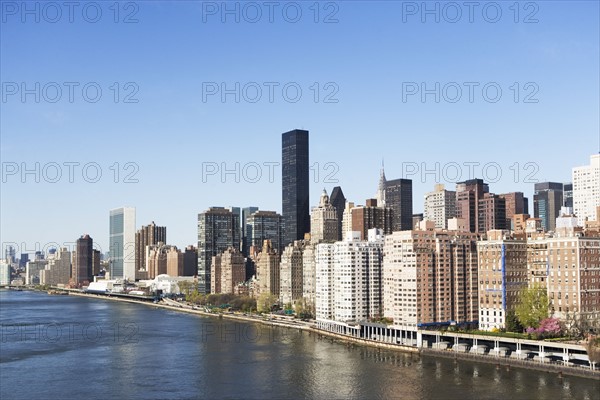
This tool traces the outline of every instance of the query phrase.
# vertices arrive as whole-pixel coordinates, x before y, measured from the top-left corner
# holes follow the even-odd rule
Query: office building
[[[248,237],[249,246],[253,246],[260,249],[266,239],[272,242],[274,250],[280,253],[283,249],[283,219],[281,215],[273,211],[257,211],[248,217],[247,218],[247,226],[246,230]]]
[[[135,257],[136,253],[135,248],[135,239],[136,213],[135,208],[128,207],[116,208],[110,211],[109,229],[110,251],[110,275],[112,279],[126,279],[132,281],[136,280],[136,274]]]
[[[564,183],[563,186],[563,206],[571,208],[573,208],[573,184],[571,183]]]
[[[309,164],[309,132],[304,130],[293,130],[282,135],[282,212],[284,224],[284,247],[296,240],[300,240],[304,239],[304,235],[310,231]]]
[[[186,247],[183,258],[183,272],[182,276],[190,277],[193,276],[197,276],[198,272],[198,252],[196,247],[192,245]]]
[[[67,250],[67,248],[62,248],[57,251],[52,259],[48,260],[48,264],[46,265],[45,269],[40,271],[40,285],[49,285],[53,286],[60,285],[67,285],[70,281],[72,270],[72,253]]]
[[[563,184],[555,182],[546,182],[542,183],[538,183],[534,185],[534,218],[540,218],[542,222],[542,227],[544,231],[554,231],[556,218],[559,216],[560,209],[563,204]]]
[[[198,215],[198,273],[199,289],[202,294],[206,294],[210,293],[211,283],[211,267],[212,257],[221,254],[230,247],[238,248],[240,242],[239,235],[239,223],[238,215],[230,210],[220,207],[212,207],[206,211]]]
[[[246,207],[241,209],[241,213],[240,220],[241,227],[240,236],[242,244],[242,254],[246,257],[248,257],[251,245],[250,242],[250,236],[248,230],[248,218],[253,214],[259,210],[258,207]]]
[[[393,180],[389,180],[385,182],[385,192],[384,203],[380,205],[392,209],[392,231],[410,230],[413,229],[412,222],[413,213],[412,196],[412,180],[408,179],[397,179]]]

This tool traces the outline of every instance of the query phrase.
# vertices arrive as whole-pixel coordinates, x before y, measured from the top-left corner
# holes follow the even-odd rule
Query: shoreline
[[[512,367],[556,374],[559,379],[564,375],[574,376],[587,379],[600,380],[600,372],[582,368],[570,367],[557,364],[545,364],[505,357],[500,358],[487,355],[464,353],[446,350],[425,349],[409,346],[385,343],[342,335],[316,328],[313,323],[291,323],[287,321],[265,319],[233,314],[221,313],[217,314],[195,309],[185,305],[174,302],[176,305],[162,303],[155,303],[142,300],[114,297],[106,295],[75,292],[69,291],[69,295],[103,300],[140,304],[168,310],[210,318],[225,319],[253,323],[259,323],[266,326],[281,327],[306,331],[310,334],[316,334],[318,338],[327,337],[333,342],[339,342],[339,344],[365,346],[411,354],[417,353],[421,356],[436,357],[489,364],[496,364],[497,368],[504,367],[508,369]]]

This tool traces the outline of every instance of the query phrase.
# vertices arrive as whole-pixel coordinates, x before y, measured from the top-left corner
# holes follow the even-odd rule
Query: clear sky
[[[599,1],[479,2],[471,8],[462,2],[409,2],[392,1],[292,2],[202,2],[196,1],[76,2],[71,10],[61,2],[1,2],[1,149],[2,173],[0,242],[18,244],[18,251],[47,247],[48,243],[70,243],[86,232],[107,252],[109,209],[124,206],[137,207],[137,227],[153,222],[167,227],[168,242],[178,246],[197,243],[197,214],[211,206],[258,206],[262,209],[281,211],[281,168],[276,165],[270,178],[270,164],[280,162],[281,133],[297,128],[309,129],[312,168],[311,203],[316,206],[321,191],[340,185],[349,200],[362,204],[376,192],[382,158],[388,178],[413,178],[415,212],[423,211],[423,197],[438,181],[453,190],[456,178],[487,177],[492,192],[524,191],[532,203],[533,181],[569,181],[572,167],[587,164],[600,145],[599,108]],[[222,175],[223,167],[235,171],[238,162],[240,171]]]

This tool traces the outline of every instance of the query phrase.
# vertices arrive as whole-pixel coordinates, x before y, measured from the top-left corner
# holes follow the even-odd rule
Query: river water
[[[336,399],[600,399],[600,381],[566,376],[560,380],[556,374],[463,361],[458,361],[340,344],[292,329],[268,327],[258,324],[221,320],[160,309],[152,306],[70,296],[51,296],[43,293],[0,290],[0,399]]]

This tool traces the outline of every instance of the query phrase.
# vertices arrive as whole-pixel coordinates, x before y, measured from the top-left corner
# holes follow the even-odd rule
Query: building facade
[[[456,217],[456,192],[445,190],[444,184],[437,184],[432,192],[427,193],[425,196],[425,203],[423,219],[435,222],[436,229],[447,229],[448,225],[447,220]]]
[[[261,248],[265,240],[270,240],[276,252],[281,252],[283,249],[283,219],[281,215],[273,211],[257,211],[248,217],[247,218],[247,224],[246,233],[248,236],[248,240],[249,246],[253,246],[256,248]]]
[[[93,239],[87,234],[80,237],[76,242],[75,263],[74,261],[73,268],[72,278],[74,284],[79,287],[93,280]]]
[[[198,271],[199,291],[203,294],[209,294],[211,289],[211,263],[213,257],[222,253],[230,247],[238,248],[240,242],[239,235],[239,227],[240,223],[237,214],[228,209],[221,207],[212,207],[206,211],[198,215]]]
[[[506,325],[506,317],[508,312],[515,310],[519,300],[519,292],[528,287],[529,281],[527,263],[528,248],[525,238],[518,239],[510,235],[509,231],[499,230],[492,230],[487,233],[486,240],[481,240],[477,244],[479,271],[479,326],[480,330],[504,329]]]
[[[578,219],[579,225],[584,226],[586,220],[598,220],[596,213],[597,207],[600,206],[600,154],[595,154],[590,157],[590,165],[573,168],[572,172],[573,196],[573,210]]]
[[[455,324],[462,325],[477,325],[479,312],[476,235],[469,232],[435,230],[434,221],[423,221],[418,228],[411,231],[395,232],[385,237],[383,269],[384,316],[393,320],[393,325],[408,330],[416,330],[420,328],[447,326]]]
[[[542,183],[538,183],[534,185],[534,218],[540,218],[542,222],[542,228],[546,231],[554,231],[555,227],[555,221],[558,216],[563,203],[563,184],[555,182],[546,182]]]
[[[296,240],[303,240],[305,233],[310,232],[309,164],[309,132],[304,130],[294,130],[282,134],[282,212],[284,224],[284,241],[283,245],[286,246]]]
[[[135,250],[136,248],[135,265],[136,273],[143,271],[147,271],[146,258],[146,246],[151,245],[155,245],[160,242],[167,243],[166,227],[157,226],[153,220],[151,224],[147,225],[136,231],[135,238]]]
[[[324,242],[331,243],[338,241],[339,234],[338,229],[338,222],[337,218],[338,214],[336,208],[330,203],[330,199],[325,189],[320,198],[319,206],[313,208],[311,215],[311,242],[316,243]]]
[[[123,207],[111,210],[110,211],[109,229],[110,229],[109,237],[110,243],[110,275],[112,279],[119,279],[136,280],[135,253],[135,228],[136,224],[135,220],[136,214],[135,208],[129,207]]]

